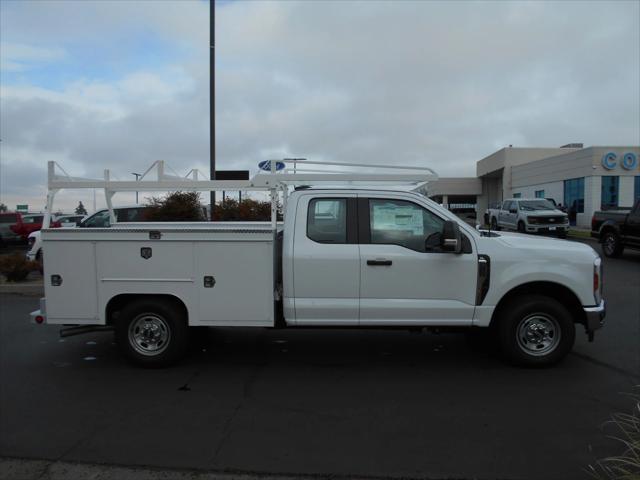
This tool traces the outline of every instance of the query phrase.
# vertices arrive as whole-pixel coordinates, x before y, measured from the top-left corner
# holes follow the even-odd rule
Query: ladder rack
[[[104,179],[72,177],[56,162],[48,161],[48,182],[47,207],[43,227],[48,228],[50,224],[50,213],[53,209],[53,201],[58,191],[64,189],[104,189],[107,206],[109,210],[111,223],[116,223],[112,202],[113,195],[117,192],[193,191],[216,191],[233,190],[270,192],[272,207],[272,222],[275,228],[278,192],[283,193],[283,204],[286,204],[289,186],[304,185],[330,185],[334,186],[347,185],[407,185],[418,186],[427,182],[437,180],[438,176],[431,168],[424,167],[364,164],[355,163],[310,161],[302,158],[289,158],[268,161],[270,170],[257,173],[248,180],[201,180],[200,176],[206,178],[199,170],[193,169],[185,176],[167,174],[165,161],[155,161],[138,180],[112,180],[109,169],[104,169]],[[148,178],[155,168],[156,174],[154,179]]]

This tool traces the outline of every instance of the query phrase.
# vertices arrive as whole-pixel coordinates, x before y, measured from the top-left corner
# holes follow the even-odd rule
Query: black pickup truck
[[[635,249],[640,249],[640,199],[638,199],[630,210],[621,209],[595,212],[592,218],[591,227],[591,236],[598,239],[601,244],[604,255],[608,257],[616,257],[621,255],[625,247]]]

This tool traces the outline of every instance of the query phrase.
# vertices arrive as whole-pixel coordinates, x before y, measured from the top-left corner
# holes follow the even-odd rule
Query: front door
[[[356,195],[332,195],[312,194],[301,196],[296,209],[296,225],[294,246],[293,285],[295,320],[296,325],[357,325],[359,316],[360,264],[359,246],[357,242]]]
[[[467,237],[464,242],[467,253],[457,254],[442,252],[427,246],[427,238],[441,233],[445,220],[422,205],[389,195],[385,197],[369,196],[358,200],[358,209],[360,232],[360,270],[361,280],[360,325],[388,324],[409,325],[471,325],[474,311],[477,276],[477,258],[473,241]]]

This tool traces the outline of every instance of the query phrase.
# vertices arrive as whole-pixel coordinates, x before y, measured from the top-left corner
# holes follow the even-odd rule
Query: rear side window
[[[324,243],[343,244],[347,243],[347,202],[346,198],[318,198],[310,200],[308,209],[307,222],[307,236],[312,240],[319,243]]]

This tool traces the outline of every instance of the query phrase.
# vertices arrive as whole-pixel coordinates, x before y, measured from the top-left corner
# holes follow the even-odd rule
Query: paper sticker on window
[[[410,205],[406,206],[387,203],[383,205],[372,204],[372,225],[375,230],[386,230],[410,232],[414,235],[423,235],[424,231],[422,211]]]

